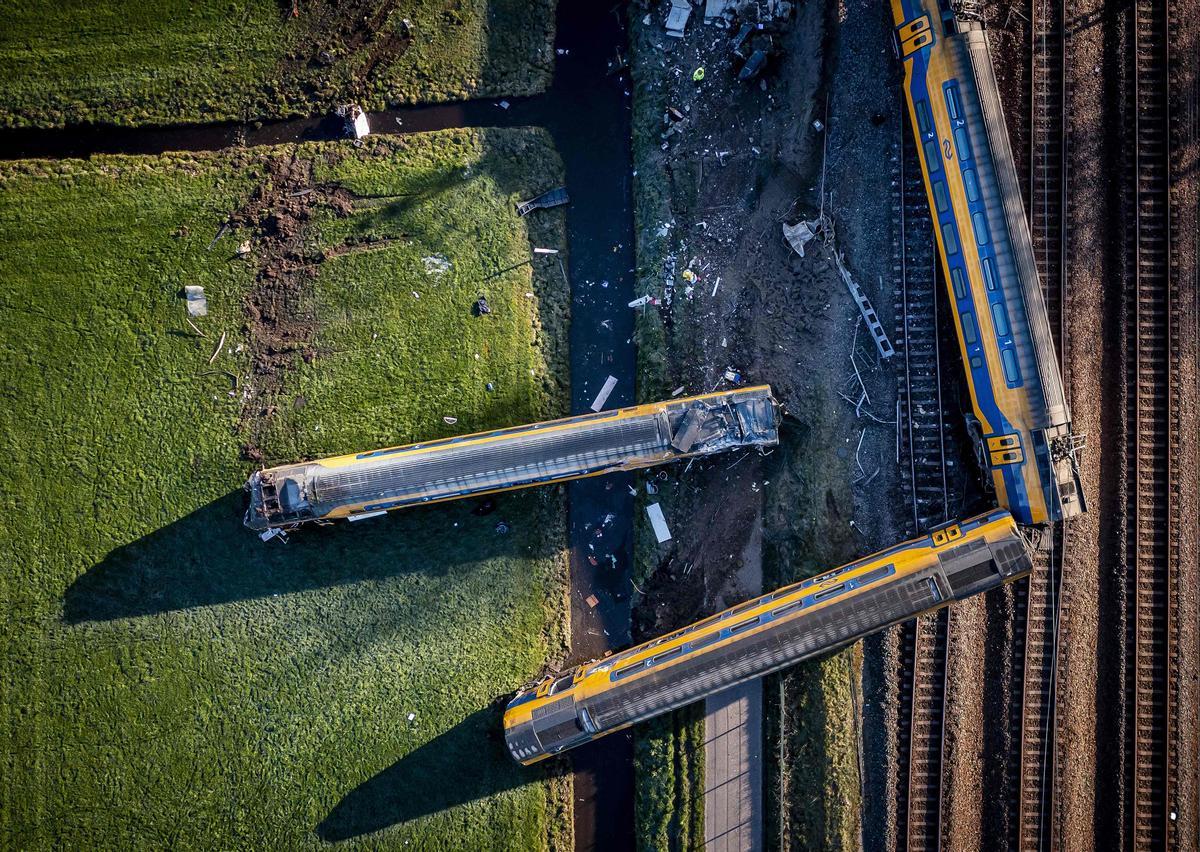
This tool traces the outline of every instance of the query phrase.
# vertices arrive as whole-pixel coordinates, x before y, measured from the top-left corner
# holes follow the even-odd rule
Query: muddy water
[[[499,126],[543,126],[552,134],[565,165],[570,204],[567,212],[572,298],[570,360],[573,413],[587,411],[609,375],[619,380],[605,407],[614,408],[634,402],[633,312],[625,306],[633,297],[633,240],[630,135],[630,85],[626,74],[612,71],[613,60],[626,44],[624,4],[561,0],[558,13],[555,80],[547,94],[531,98],[481,101],[390,110],[370,115],[371,130],[378,133],[411,133],[458,127]],[[630,642],[630,573],[632,557],[630,476],[622,474],[572,483],[568,486],[572,589],[572,660],[588,659]],[[341,120],[327,117],[255,123],[152,128],[76,127],[59,130],[0,130],[0,159],[86,157],[95,153],[148,154],[340,138]],[[573,757],[576,850],[623,849],[633,847],[633,783],[631,734],[622,731],[577,751]],[[593,594],[598,602],[594,608],[586,602]]]

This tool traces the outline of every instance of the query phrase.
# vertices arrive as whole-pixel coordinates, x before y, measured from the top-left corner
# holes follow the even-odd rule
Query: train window
[[[846,585],[843,583],[828,589],[818,592],[813,597],[813,602],[818,602],[834,596],[842,592]]]
[[[945,183],[940,180],[935,180],[932,185],[937,209],[940,213],[946,213],[949,209],[949,199]]]
[[[938,171],[938,165],[941,159],[939,147],[935,141],[929,140],[924,143],[925,156],[927,169],[931,173]]]
[[[982,359],[978,356],[971,356],[970,361],[971,367],[975,369],[980,369],[983,365]]]
[[[665,661],[677,656],[683,652],[683,646],[676,646],[676,647],[657,655],[653,657],[653,664],[657,664]]]
[[[875,569],[859,577],[857,581],[859,586],[866,585],[889,575],[895,566],[889,564]]]
[[[951,276],[955,295],[957,299],[965,299],[967,295],[965,274],[961,268],[954,266],[951,270]]]
[[[942,226],[943,242],[946,254],[951,255],[957,254],[959,250],[957,236],[952,223],[947,223]]]
[[[571,685],[573,678],[573,672],[570,672],[556,680],[551,686],[548,691],[548,695],[554,695],[569,687]]]
[[[611,680],[619,680],[644,669],[644,663],[640,661],[639,662],[629,665],[615,671],[611,676]]]
[[[960,161],[970,160],[972,155],[970,146],[965,128],[957,126],[954,130],[955,146]]]
[[[952,86],[945,89],[945,98],[948,112],[951,119],[958,120],[962,115],[956,87]]]
[[[1006,348],[1001,351],[1001,357],[1007,384],[1011,387],[1015,387],[1021,385],[1021,378],[1014,350],[1010,348]]]
[[[1008,336],[1010,332],[1008,320],[1005,306],[1001,303],[994,303],[991,307],[994,326],[997,336]]]
[[[962,334],[965,342],[969,345],[975,345],[978,341],[977,329],[972,312],[962,312],[961,317]]]
[[[998,288],[998,275],[996,269],[994,259],[985,256],[982,260],[983,273],[987,289],[995,292]]]
[[[721,636],[720,631],[715,631],[711,633],[694,640],[690,644],[693,651],[697,650],[712,644],[720,640]]]
[[[730,634],[732,635],[750,628],[758,624],[760,619],[756,617],[744,621],[729,628]]]
[[[977,244],[981,246],[986,245],[989,240],[989,234],[986,220],[982,212],[976,212],[972,214],[972,222],[975,233]]]
[[[922,134],[929,134],[932,130],[932,125],[929,107],[927,102],[923,100],[919,100],[915,102],[915,106],[919,128]]]
[[[969,201],[974,202],[980,200],[980,193],[978,181],[974,170],[970,169],[963,169],[962,173],[963,181],[967,196]]]
[[[799,609],[803,606],[803,600],[799,601],[795,601],[773,610],[772,615],[773,617],[778,618],[789,614]]]

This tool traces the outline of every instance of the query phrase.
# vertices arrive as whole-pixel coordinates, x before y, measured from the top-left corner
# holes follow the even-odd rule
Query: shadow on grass
[[[504,702],[500,700],[471,714],[458,724],[411,752],[388,768],[364,782],[344,796],[315,829],[316,836],[327,842],[343,841],[369,834],[453,807],[542,780],[555,768],[521,767],[511,760],[503,746],[502,717]]]
[[[359,524],[306,528],[293,534],[289,543],[262,542],[242,525],[243,497],[240,490],[221,497],[164,527],[113,551],[79,578],[65,591],[64,620],[68,623],[111,620],[202,607],[419,572],[437,575],[470,570],[476,563],[493,558],[547,558],[556,551],[545,530],[554,526],[546,519],[562,506],[549,492],[500,495],[497,510],[485,518],[471,514],[477,500],[404,510]],[[507,521],[511,532],[502,536],[494,530],[498,519]]]

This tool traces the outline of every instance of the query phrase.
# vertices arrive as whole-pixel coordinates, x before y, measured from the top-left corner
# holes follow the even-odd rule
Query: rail
[[[902,320],[902,333],[896,349],[903,355],[903,386],[898,389],[898,455],[902,484],[912,508],[912,535],[952,518],[963,498],[957,486],[959,451],[952,434],[947,431],[942,385],[937,254],[930,210],[908,116],[905,112],[895,163],[893,214],[898,224],[893,263],[896,313]],[[949,645],[949,610],[910,621],[901,626],[900,707],[901,726],[897,734],[898,786],[895,810],[897,846],[910,850],[940,848],[946,656]]]
[[[1174,660],[1177,653],[1175,567],[1178,556],[1178,502],[1174,500],[1178,369],[1175,336],[1177,279],[1172,275],[1170,158],[1171,102],[1169,65],[1170,15],[1167,0],[1138,0],[1133,9],[1132,127],[1133,211],[1131,274],[1126,276],[1126,303],[1132,354],[1127,363],[1127,566],[1127,659],[1133,670],[1126,672],[1126,724],[1125,819],[1126,845],[1135,848],[1176,848],[1172,816],[1176,788],[1172,750],[1176,721],[1172,711]]]
[[[1056,731],[1057,664],[1066,536],[1061,522],[1050,530],[1050,548],[1035,557],[1033,574],[1019,585],[1015,599],[1019,666],[1014,674],[1019,678],[1020,707],[1015,716],[1017,750],[1015,756],[1015,822],[1010,822],[1010,845],[1022,850],[1041,850],[1053,847],[1058,785]],[[1069,392],[1067,345],[1068,154],[1067,29],[1065,0],[1030,0],[1030,85],[1028,122],[1029,214],[1035,256],[1065,387]]]

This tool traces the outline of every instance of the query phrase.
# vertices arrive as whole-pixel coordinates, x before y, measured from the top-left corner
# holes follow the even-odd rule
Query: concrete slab
[[[762,748],[762,727],[763,703],[761,678],[705,699],[705,848],[710,852],[744,852],[763,849]]]

